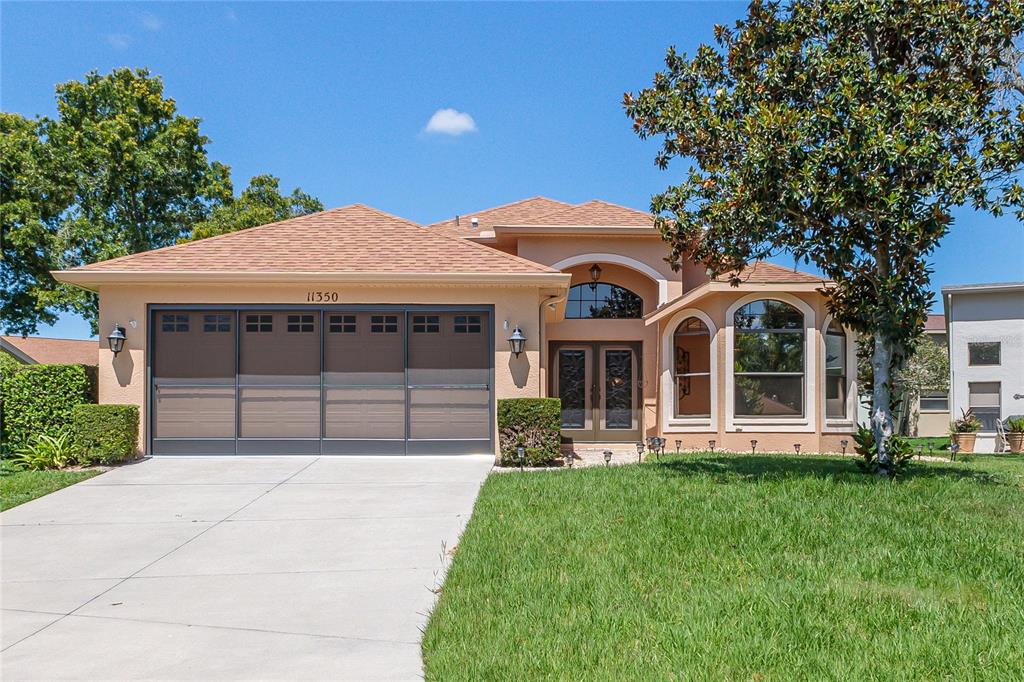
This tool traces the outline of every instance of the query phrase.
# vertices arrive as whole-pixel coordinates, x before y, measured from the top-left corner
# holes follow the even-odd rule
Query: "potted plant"
[[[976,439],[977,433],[981,428],[981,421],[969,410],[965,411],[961,410],[962,414],[962,418],[952,421],[950,429],[951,441],[955,443],[959,446],[959,452],[964,454],[973,453]]]
[[[1011,453],[1019,453],[1024,452],[1024,416],[1008,418],[1006,423],[1007,431],[1006,436]]]

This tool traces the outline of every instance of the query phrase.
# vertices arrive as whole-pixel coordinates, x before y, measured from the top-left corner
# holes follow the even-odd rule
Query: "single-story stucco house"
[[[54,273],[58,280],[99,292],[101,337],[120,327],[126,339],[122,353],[99,350],[99,401],[137,404],[143,412],[141,446],[146,454],[448,454],[496,452],[496,400],[513,397],[558,396],[562,401],[563,436],[574,443],[629,443],[657,434],[684,446],[749,450],[754,439],[759,451],[837,451],[854,428],[856,387],[853,339],[827,315],[820,277],[759,261],[743,270],[739,287],[710,278],[694,263],[673,272],[650,214],[596,200],[576,205],[538,197],[425,226],[358,204]]]

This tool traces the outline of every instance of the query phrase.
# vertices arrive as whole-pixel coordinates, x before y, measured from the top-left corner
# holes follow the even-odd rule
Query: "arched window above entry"
[[[674,417],[711,417],[711,332],[703,321],[695,317],[689,317],[680,323],[673,334],[674,413]]]
[[[585,283],[570,287],[566,308],[566,319],[633,319],[642,317],[643,304],[641,297],[629,290],[613,284],[603,283]]]
[[[737,310],[734,316],[734,414],[743,417],[802,416],[804,412],[805,335],[803,314],[795,307],[779,300],[762,299],[750,302]]]

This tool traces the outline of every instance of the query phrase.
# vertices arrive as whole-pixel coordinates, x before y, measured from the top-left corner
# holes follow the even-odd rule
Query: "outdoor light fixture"
[[[115,324],[112,332],[107,338],[110,350],[112,351],[115,357],[122,351],[126,340],[125,329],[119,325]]]
[[[794,445],[795,453],[799,455],[801,446],[800,443],[795,443]]]
[[[758,442],[755,438],[750,441],[752,449],[752,454],[755,454],[756,450],[757,442]]]
[[[510,345],[511,351],[515,357],[519,357],[524,349],[526,337],[521,330],[518,325],[517,325],[508,339]]]
[[[667,440],[662,437],[658,437],[657,442],[658,447],[660,454],[664,454],[666,443],[667,445]]]
[[[637,442],[636,447],[638,455],[638,462],[642,461],[642,457],[645,447],[643,442]]]
[[[570,451],[564,455],[565,461],[570,469],[573,465],[574,455],[572,451]]]
[[[522,445],[518,445],[516,449],[517,460],[521,471],[523,471],[524,467],[525,453],[525,447]]]
[[[923,454],[924,446],[925,445],[919,445],[918,448],[918,459],[920,460]]]
[[[950,445],[950,452],[951,454],[950,459],[951,461],[955,460],[955,457],[961,446],[955,442]]]
[[[604,460],[607,467],[609,465],[612,458],[612,454],[613,454],[611,450],[604,450]]]
[[[708,442],[711,453],[714,453],[716,442],[715,440],[709,440]]]
[[[840,443],[842,450],[842,454],[845,456],[848,445],[848,440],[843,438],[840,442]]]
[[[596,291],[597,286],[602,270],[600,266],[595,263],[591,266],[589,270],[591,278],[591,281],[589,285],[592,291]]]
[[[677,439],[676,441],[675,439],[676,450],[676,454],[679,454],[681,450],[682,441]]]

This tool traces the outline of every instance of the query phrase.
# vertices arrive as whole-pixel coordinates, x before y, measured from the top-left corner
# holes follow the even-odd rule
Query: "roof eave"
[[[529,273],[493,273],[367,272],[354,273],[338,272],[195,271],[187,270],[142,271],[138,270],[97,270],[76,269],[50,272],[56,280],[93,291],[106,284],[140,284],[169,283],[184,284],[207,283],[294,283],[320,282],[366,284],[421,283],[446,284],[528,285],[567,286],[572,276],[558,271]]]

